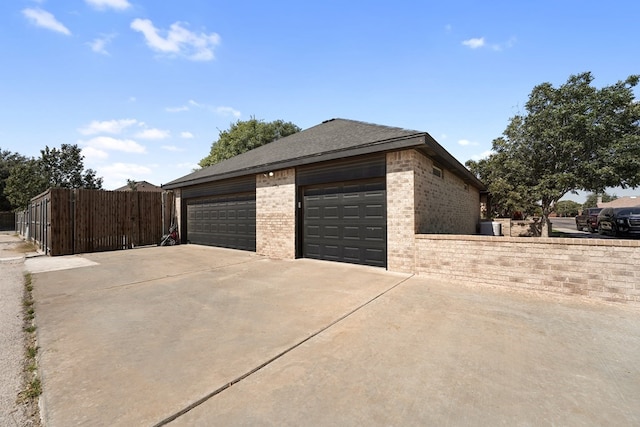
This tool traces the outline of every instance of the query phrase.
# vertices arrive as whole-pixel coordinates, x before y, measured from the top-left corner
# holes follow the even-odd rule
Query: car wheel
[[[614,237],[618,237],[619,235],[617,227],[618,226],[612,225],[611,231],[611,235]]]
[[[576,228],[578,231],[582,231],[582,227],[579,225],[580,224],[576,222]]]
[[[598,228],[597,230],[599,235],[604,235],[605,233],[601,225],[602,224],[598,224]]]

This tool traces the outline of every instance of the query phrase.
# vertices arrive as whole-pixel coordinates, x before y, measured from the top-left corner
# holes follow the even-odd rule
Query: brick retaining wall
[[[443,279],[524,289],[548,291],[565,294],[577,294],[612,301],[640,303],[640,240],[540,238],[446,235],[415,235],[415,273]]]

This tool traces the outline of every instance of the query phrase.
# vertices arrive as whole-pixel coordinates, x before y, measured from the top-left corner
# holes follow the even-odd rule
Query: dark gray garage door
[[[386,193],[384,180],[375,180],[308,186],[303,191],[304,216],[303,225],[303,257],[386,267]]]
[[[187,201],[187,240],[191,243],[252,251],[256,251],[256,204],[255,193],[250,194],[223,196],[198,200]]]

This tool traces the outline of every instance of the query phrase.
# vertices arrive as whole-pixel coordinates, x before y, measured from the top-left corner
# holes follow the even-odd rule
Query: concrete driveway
[[[42,413],[46,426],[101,425],[491,425],[640,425],[640,309],[565,297],[445,283],[373,268],[307,260],[284,261],[270,260],[241,251],[187,245],[175,247],[151,248],[68,257],[30,259],[26,266],[34,272],[34,291],[43,382]]]

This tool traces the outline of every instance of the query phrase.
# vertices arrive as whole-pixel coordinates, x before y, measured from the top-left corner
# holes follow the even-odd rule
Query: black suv
[[[640,235],[640,207],[629,207],[625,208],[605,208],[598,214],[598,234],[608,234],[613,236],[628,235]]]

